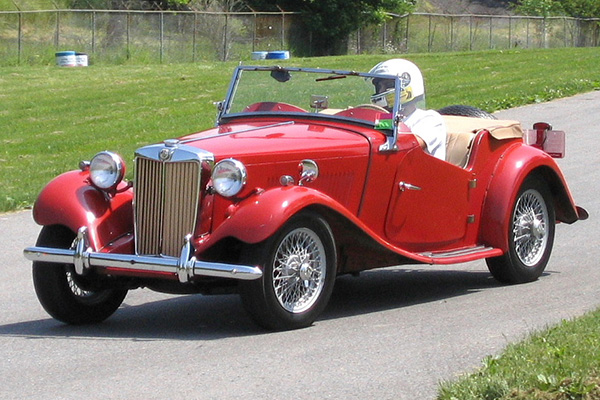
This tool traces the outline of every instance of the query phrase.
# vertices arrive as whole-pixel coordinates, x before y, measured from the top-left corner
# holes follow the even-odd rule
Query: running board
[[[499,256],[503,254],[502,250],[497,248],[482,245],[448,251],[428,252],[419,253],[419,255],[430,259],[433,264],[447,264],[471,261],[491,257]]]

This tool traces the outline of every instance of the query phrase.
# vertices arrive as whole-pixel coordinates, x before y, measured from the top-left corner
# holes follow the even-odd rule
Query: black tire
[[[553,244],[555,229],[555,211],[551,199],[551,195],[546,185],[534,177],[530,177],[523,183],[511,212],[511,219],[508,233],[509,251],[502,256],[486,259],[488,267],[494,278],[503,283],[513,284],[530,282],[538,279],[545,269],[550,257]]]
[[[103,321],[114,313],[122,303],[127,293],[126,289],[95,289],[92,282],[83,277],[76,275],[73,264],[62,264],[38,262],[33,262],[33,282],[37,297],[44,309],[54,318],[62,322],[75,325],[97,323]],[[50,226],[43,228],[38,238],[37,245],[46,247],[63,248],[70,248],[76,235],[66,227],[60,226]]]
[[[244,261],[261,266],[263,271],[263,277],[257,280],[240,282],[240,293],[246,310],[258,325],[271,330],[289,330],[310,326],[325,308],[330,298],[336,276],[336,255],[334,237],[326,221],[316,214],[304,212],[294,217],[269,239],[257,245],[247,246],[243,256]]]
[[[488,112],[478,108],[470,106],[464,105],[451,105],[442,108],[437,111],[442,115],[449,115],[460,116],[481,118],[488,119],[497,119],[494,115]]]

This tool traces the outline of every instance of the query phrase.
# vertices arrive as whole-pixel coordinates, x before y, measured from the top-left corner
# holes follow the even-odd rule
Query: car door
[[[396,170],[394,188],[391,195],[385,226],[385,234],[390,242],[409,251],[431,251],[452,248],[465,237],[468,223],[470,172],[428,155],[419,148],[411,149],[400,161]]]

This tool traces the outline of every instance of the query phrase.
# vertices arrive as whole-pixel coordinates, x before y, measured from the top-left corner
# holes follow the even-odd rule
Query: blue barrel
[[[266,59],[289,59],[289,51],[269,51],[266,56]]]

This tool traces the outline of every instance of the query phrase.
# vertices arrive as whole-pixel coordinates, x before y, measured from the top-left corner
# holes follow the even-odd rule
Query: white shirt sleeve
[[[412,133],[420,137],[426,144],[428,153],[439,159],[445,160],[446,152],[446,127],[442,116],[437,112],[433,110],[425,110],[417,109],[407,118],[402,122],[410,128]]]

